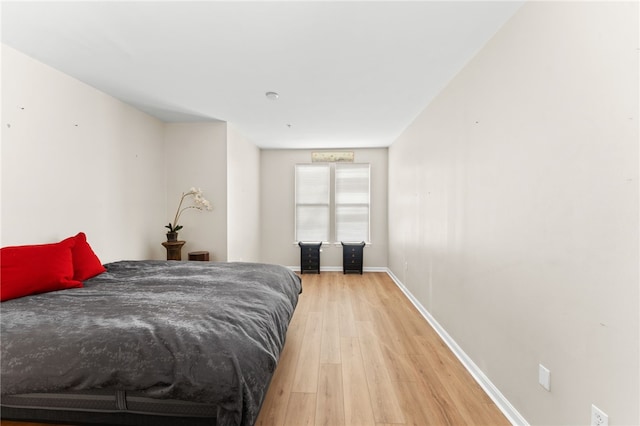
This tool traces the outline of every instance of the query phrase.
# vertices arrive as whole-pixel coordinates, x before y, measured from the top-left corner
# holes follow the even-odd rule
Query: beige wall
[[[2,77],[1,220],[1,246],[52,242],[86,231],[90,243],[104,263],[126,259],[164,259],[167,253],[160,243],[165,240],[165,225],[173,220],[181,193],[193,186],[201,188],[214,207],[212,212],[186,211],[181,218],[180,238],[187,241],[181,253],[186,260],[188,251],[209,250],[213,260],[226,261],[228,245],[235,250],[234,259],[259,260],[258,182],[259,150],[224,122],[166,124],[43,64],[9,47],[2,45]],[[227,195],[233,203],[230,211],[235,218],[228,224]],[[242,218],[236,213],[242,210],[247,212]]]
[[[227,124],[227,157],[228,179],[227,191],[228,207],[228,222],[227,226],[228,238],[228,261],[251,261],[260,262],[260,149],[248,140],[232,125]]]
[[[389,148],[389,265],[392,271],[531,424],[560,425],[589,424],[591,403],[608,413],[611,425],[639,425],[639,354],[638,200],[638,3],[574,2],[528,2]],[[538,385],[538,363],[551,369],[551,393]]]
[[[609,414],[611,424],[640,424],[638,251],[638,3],[570,2],[530,2],[523,7],[389,149],[355,150],[356,161],[372,163],[372,245],[365,249],[365,268],[389,267],[531,424],[588,424],[591,402]],[[299,266],[299,249],[294,243],[294,164],[310,162],[310,150],[258,151],[235,130],[224,123],[165,124],[7,47],[2,45],[1,246],[59,240],[80,231],[87,232],[90,242],[104,263],[122,259],[164,258],[164,225],[173,218],[180,193],[192,186],[201,187],[215,208],[212,213],[186,212],[180,237],[189,242],[183,251],[209,250],[214,260],[253,260],[259,248],[260,261]],[[328,246],[322,253],[322,267],[341,267],[341,247]],[[551,392],[545,392],[537,383],[538,362],[551,369]]]
[[[179,231],[179,239],[187,241],[182,251],[183,259],[187,259],[188,251],[209,250],[211,260],[227,261],[227,124],[223,122],[212,122],[210,123],[174,123],[165,125],[165,154],[167,159],[166,178],[166,188],[167,200],[165,225],[173,220],[182,193],[193,187],[201,188],[206,199],[212,203],[213,210],[209,212],[192,209],[183,213],[179,222],[184,228]]]
[[[295,181],[294,172],[294,164],[311,162],[311,150],[261,150],[260,190],[261,196],[261,243],[262,261],[297,267],[301,264],[299,248],[295,243],[294,230],[295,223],[294,214],[295,207],[294,186]],[[364,268],[386,268],[387,262],[387,149],[354,149],[356,162],[371,163],[371,244],[366,247],[364,253]],[[342,268],[342,247],[338,245],[325,245],[321,254],[321,268]]]
[[[163,123],[56,70],[42,64],[7,46],[2,45],[2,77],[1,216],[1,246],[55,242],[81,231],[86,232],[89,242],[103,262],[125,259],[155,258],[161,255],[165,204],[164,155],[162,149]]]

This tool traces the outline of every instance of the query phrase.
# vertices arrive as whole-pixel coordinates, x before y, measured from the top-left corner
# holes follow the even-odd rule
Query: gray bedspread
[[[143,391],[145,396],[202,402],[218,406],[217,422],[221,425],[249,425],[254,423],[283,347],[287,328],[297,302],[301,284],[299,277],[284,267],[266,264],[157,261],[122,261],[105,265],[108,271],[85,282],[84,288],[59,291],[7,301],[1,304],[1,387],[3,395],[38,392],[58,392],[68,390],[111,389]]]

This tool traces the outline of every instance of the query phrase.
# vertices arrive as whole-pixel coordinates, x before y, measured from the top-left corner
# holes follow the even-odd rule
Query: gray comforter
[[[122,261],[105,265],[108,271],[86,282],[84,288],[60,291],[7,301],[1,304],[1,386],[3,395],[38,392],[57,392],[67,390],[110,389],[143,391],[145,396],[201,402],[218,406],[217,423],[223,425],[249,425],[254,423],[284,343],[287,328],[302,288],[299,277],[282,266],[245,263],[177,262],[153,261]]]

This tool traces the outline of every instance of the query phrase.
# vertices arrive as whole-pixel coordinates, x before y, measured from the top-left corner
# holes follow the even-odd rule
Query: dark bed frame
[[[5,420],[72,425],[101,425],[105,426],[120,425],[155,426],[209,426],[216,425],[215,418],[181,417],[158,416],[142,414],[126,413],[108,413],[53,410],[34,409],[5,407],[3,406],[0,411],[0,417]]]
[[[0,419],[29,422],[83,425],[126,425],[149,426],[206,426],[216,425],[216,408],[210,405],[173,400],[164,400],[141,397],[134,394],[129,395],[125,392],[96,391],[90,392],[69,392],[57,394],[23,394],[3,397],[0,407]]]

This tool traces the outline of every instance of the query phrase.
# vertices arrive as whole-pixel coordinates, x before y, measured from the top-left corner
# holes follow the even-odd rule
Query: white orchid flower
[[[189,191],[182,194],[175,217],[173,223],[170,223],[165,227],[169,229],[170,232],[176,232],[182,228],[182,226],[178,225],[178,221],[183,211],[193,208],[195,209],[211,211],[212,209],[211,203],[203,197],[202,192],[200,188],[191,187]],[[183,207],[184,199],[189,196],[193,196],[193,204]]]

